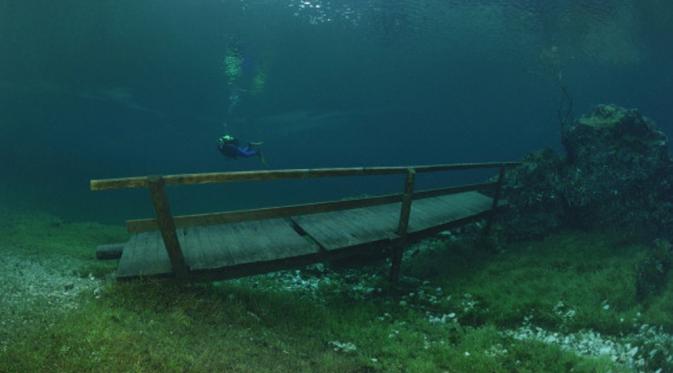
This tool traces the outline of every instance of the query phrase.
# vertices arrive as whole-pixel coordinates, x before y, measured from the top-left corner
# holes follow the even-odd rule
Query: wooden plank
[[[269,219],[271,220],[254,221],[210,226],[201,229],[209,235],[212,246],[207,247],[209,262],[196,264],[192,269],[199,270],[225,267],[258,262],[263,262],[299,256],[318,254],[318,249],[302,237],[291,227],[289,223],[281,219]]]
[[[293,245],[289,242],[284,242],[287,238],[291,238],[291,241],[296,241],[301,243],[300,247],[310,247],[307,241],[296,232],[289,222],[283,219],[277,219],[271,223],[276,224],[283,230],[285,234],[277,236],[268,234],[267,226],[270,222],[258,221],[249,222],[249,228],[253,230],[253,234],[258,240],[259,245],[263,251],[269,253],[273,260],[301,255],[295,250]],[[310,253],[314,253],[314,250],[310,250]]]
[[[129,274],[136,275],[142,270],[143,258],[139,255],[147,245],[148,237],[157,233],[144,233],[146,234],[137,235],[132,238],[133,244],[126,247],[122,255],[117,273],[117,277],[127,277]]]
[[[446,219],[450,219],[454,217],[453,211],[452,211],[445,205],[439,202],[438,197],[434,197],[429,199],[415,202],[412,211],[409,226],[409,232],[416,232],[440,223],[437,221],[443,214]]]
[[[117,273],[118,278],[161,275],[167,275],[172,273],[172,267],[169,258],[165,251],[161,237],[158,232],[147,232],[139,234],[134,237],[134,244],[126,247],[122,256]]]
[[[386,235],[385,239],[390,239],[395,237],[394,231],[398,227],[399,221],[398,213],[400,210],[401,203],[395,203],[393,204],[378,206],[372,208],[362,209],[358,211],[359,215],[365,220],[360,225],[361,229],[368,230],[373,235],[380,236],[382,233]],[[375,221],[375,225],[371,223]]]
[[[230,241],[231,239],[235,239],[238,237],[227,237],[228,232],[219,230],[220,226],[209,226],[200,228],[201,236],[204,243],[204,260],[197,268],[216,268],[231,265],[236,262],[234,255],[232,253]]]
[[[463,193],[457,195],[436,197],[426,201],[419,201],[416,203],[429,217],[429,224],[432,225],[437,220],[438,216],[444,216],[448,219],[457,219],[473,213],[473,211],[465,207],[466,200],[471,198],[470,196]]]
[[[194,263],[191,268],[199,269],[224,267],[235,263],[234,258],[231,253],[228,242],[224,239],[217,226],[209,226],[207,227],[194,227],[194,239],[199,242],[200,260]],[[233,238],[229,236],[229,241]]]
[[[297,217],[293,218],[296,224],[312,238],[328,251],[340,248],[344,246],[349,246],[361,242],[358,240],[356,241],[347,230],[343,228],[336,217],[339,213],[333,212],[314,215]]]
[[[432,204],[416,201],[412,207],[410,217],[410,226],[413,221],[413,227],[418,226],[419,224],[424,225],[430,225],[434,224],[436,211],[442,207],[437,206],[437,204],[434,200]],[[409,230],[415,230],[410,227],[408,227]]]
[[[231,241],[231,252],[234,260],[234,264],[239,264],[269,261],[275,259],[275,254],[269,251],[260,243],[261,239],[254,230],[252,222],[242,222],[233,224],[220,226],[221,227],[230,229],[229,238]],[[276,233],[270,225],[267,234],[275,234],[282,235],[282,233]]]
[[[365,242],[375,241],[389,237],[389,230],[380,228],[381,226],[378,213],[377,215],[366,209],[351,210],[346,213],[331,215],[335,226],[335,234],[348,234],[356,245]]]
[[[465,192],[459,194],[440,196],[432,199],[430,202],[436,206],[440,206],[444,208],[448,208],[460,214],[474,212],[481,209],[481,204],[485,202],[490,202],[490,198],[483,195],[477,192]]]
[[[400,206],[397,204],[378,206],[370,208],[357,209],[293,217],[296,224],[310,236],[328,250],[334,250],[378,241],[391,239],[397,226],[397,215],[394,211],[400,212],[393,206]]]
[[[451,212],[451,218],[460,218],[465,216],[483,211],[483,206],[487,206],[491,202],[489,198],[476,192],[467,192],[456,195],[444,196],[438,197],[432,201],[434,206],[439,209],[444,209]]]
[[[204,261],[204,252],[202,245],[201,238],[198,231],[200,227],[190,227],[186,228],[181,228],[177,230],[180,243],[183,250],[185,261],[190,268],[195,265]]]
[[[163,274],[174,274],[174,269],[165,247],[164,241],[161,235],[154,232],[151,232],[154,234],[148,235],[147,247],[143,250],[138,252],[138,255],[144,259],[144,267],[142,271],[142,275],[147,276]]]
[[[380,175],[405,174],[409,168],[414,168],[418,172],[435,172],[453,170],[480,169],[486,168],[509,167],[519,165],[521,162],[483,162],[479,163],[463,163],[385,167],[356,167],[334,168],[300,169],[271,170],[259,171],[218,172],[208,173],[166,175],[162,177],[168,185],[206,184],[245,181],[254,181],[288,179],[297,179],[339,176]],[[90,189],[94,191],[112,189],[149,187],[149,177],[130,177],[128,178],[100,179],[90,181]]]
[[[417,192],[414,192],[413,196],[414,200],[427,198],[449,194],[454,194],[469,191],[481,191],[493,189],[497,187],[497,182],[490,182],[484,183],[472,184],[442,188],[426,190]]]
[[[440,225],[442,225],[471,216],[479,214],[490,209],[492,199],[477,192],[464,192],[464,193],[442,196],[416,201],[411,216],[409,231],[414,233]]]
[[[275,234],[280,241],[283,234],[279,232],[275,232],[275,227],[268,225],[269,230],[263,233],[258,231],[257,222],[253,221],[236,224],[232,225],[238,233],[237,237],[241,251],[244,255],[239,256],[237,259],[237,264],[252,262],[259,262],[275,260],[280,257],[273,246],[269,247],[269,240],[266,239],[265,234]]]
[[[454,198],[450,198],[453,196],[448,196],[440,197],[442,201],[448,202],[456,206],[456,209],[461,208],[470,212],[475,213],[479,213],[484,211],[490,209],[492,202],[492,198],[480,193],[476,192],[467,192]]]
[[[217,268],[191,272],[190,278],[201,281],[212,281],[238,278],[288,269],[296,268],[304,266],[324,260],[323,255],[307,255],[264,262],[251,263],[222,268]]]
[[[123,277],[126,273],[128,265],[127,263],[133,262],[133,257],[136,253],[135,249],[134,249],[136,245],[140,235],[132,235],[129,240],[125,245],[118,266],[116,273],[116,277]]]
[[[208,227],[211,231],[217,233],[217,238],[228,251],[230,255],[225,262],[224,258],[220,265],[234,266],[243,262],[248,262],[250,261],[244,258],[248,258],[248,252],[255,249],[244,243],[246,230],[240,229],[246,223],[234,223],[230,224],[216,225]]]
[[[201,225],[212,225],[254,220],[260,220],[324,212],[335,211],[386,204],[396,202],[401,200],[401,194],[390,194],[379,196],[346,200],[334,201],[306,204],[283,206],[270,208],[265,208],[189,215],[175,216],[173,218],[176,227],[185,227]],[[127,228],[130,233],[136,233],[158,229],[157,219],[137,219],[127,221]]]
[[[290,221],[283,219],[271,219],[267,220],[252,222],[253,235],[257,238],[259,245],[265,248],[265,252],[269,254],[268,258],[277,259],[318,253],[318,249],[303,237],[296,232],[292,226]]]

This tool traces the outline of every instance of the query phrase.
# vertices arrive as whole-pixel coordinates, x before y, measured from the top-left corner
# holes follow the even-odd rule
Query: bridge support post
[[[397,283],[399,279],[402,256],[407,239],[408,227],[411,210],[415,180],[416,171],[412,168],[408,168],[406,177],[404,193],[402,197],[401,209],[397,232],[400,238],[398,243],[393,246],[393,250],[391,258],[391,264],[390,281],[393,283]]]
[[[505,171],[505,166],[501,167],[500,168],[492,204],[491,211],[487,219],[486,225],[483,231],[483,236],[486,237],[490,232],[498,205],[501,194],[502,185],[504,181]]]
[[[185,262],[178,238],[177,237],[175,224],[171,213],[167,196],[164,189],[164,179],[160,176],[150,176],[148,179],[148,185],[158,224],[166,250],[172,265],[173,270],[178,279],[185,279],[188,275],[188,268]]]

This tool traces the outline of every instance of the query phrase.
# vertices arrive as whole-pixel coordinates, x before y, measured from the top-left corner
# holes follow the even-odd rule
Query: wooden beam
[[[498,204],[500,199],[502,186],[504,180],[505,172],[505,167],[501,167],[499,171],[498,179],[497,179],[495,192],[494,194],[493,201],[491,209],[491,213],[488,218],[484,230],[484,234],[485,236],[489,234],[491,229],[492,224],[494,219],[496,209],[498,208]]]
[[[408,226],[413,199],[416,170],[410,167],[407,171],[407,175],[405,181],[405,186],[402,200],[397,233],[400,237],[400,241],[393,245],[393,250],[391,258],[391,266],[390,279],[392,283],[398,283],[403,252],[408,230]]]
[[[177,278],[182,279],[186,278],[188,274],[188,268],[185,262],[183,254],[177,237],[175,225],[171,214],[168,200],[164,188],[164,179],[160,176],[150,176],[148,180],[151,199],[153,204],[159,228],[160,229],[164,245],[172,265],[173,270]]]
[[[123,252],[124,247],[125,243],[119,243],[117,244],[106,244],[97,246],[96,251],[96,258],[100,260],[104,260],[119,259]]]
[[[379,196],[347,200],[295,205],[267,208],[187,215],[177,216],[173,217],[175,226],[181,228],[194,226],[222,224],[252,220],[257,220],[304,215],[326,212],[373,206],[398,202],[402,199],[402,194],[389,194]],[[137,233],[154,230],[158,229],[157,219],[137,219],[127,221],[127,228],[130,233]]]
[[[142,176],[140,177],[117,178],[107,179],[98,179],[90,180],[90,190],[93,191],[106,190],[113,189],[136,188],[147,188],[149,184],[148,183],[148,176]]]
[[[404,192],[402,197],[402,201],[397,234],[402,237],[406,236],[408,227],[409,219],[411,211],[411,207],[413,199],[413,192],[414,188],[416,171],[412,168],[410,168],[407,173],[405,181],[405,187]]]
[[[408,168],[412,168],[421,173],[428,172],[489,168],[516,166],[521,162],[485,162],[483,163],[466,163],[423,165],[407,167],[360,167],[338,168],[297,169],[275,170],[202,173],[190,174],[165,175],[163,178],[166,185],[206,184],[245,181],[255,181],[289,179],[297,179],[327,177],[345,176],[382,175],[405,174]],[[148,187],[148,177],[132,177],[128,178],[90,180],[90,189],[94,191],[111,189]]]

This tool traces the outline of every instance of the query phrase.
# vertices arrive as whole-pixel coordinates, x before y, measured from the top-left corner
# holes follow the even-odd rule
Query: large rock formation
[[[599,105],[593,112],[562,128],[562,142],[566,151],[566,156],[559,156],[549,149],[528,155],[521,166],[508,173],[504,185],[503,194],[511,206],[503,221],[511,238],[525,238],[538,237],[563,227],[614,229],[645,235],[673,237],[673,162],[669,154],[667,137],[655,128],[654,124],[635,110],[629,110],[612,105]]]

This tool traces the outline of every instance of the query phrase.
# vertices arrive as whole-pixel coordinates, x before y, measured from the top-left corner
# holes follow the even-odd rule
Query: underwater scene
[[[673,152],[673,2],[663,0],[63,0],[0,0],[0,372],[673,372]]]

